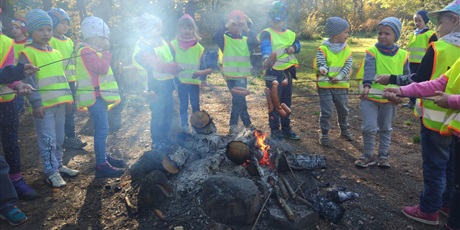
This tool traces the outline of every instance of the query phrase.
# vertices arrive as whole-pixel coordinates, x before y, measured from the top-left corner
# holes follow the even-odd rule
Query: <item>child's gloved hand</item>
[[[326,76],[328,72],[327,68],[326,68],[322,66],[321,68],[320,66],[318,70],[320,75],[325,76]]]
[[[435,99],[434,103],[439,106],[443,108],[449,109],[448,100],[449,94],[444,93],[446,92],[439,91],[434,92],[439,96],[439,97]]]
[[[380,84],[387,85],[390,83],[390,75],[388,74],[384,74],[380,75],[377,75],[373,78],[376,79],[375,82]]]
[[[40,107],[33,108],[33,116],[37,118],[43,119],[44,115],[45,108],[42,106],[38,106]]]

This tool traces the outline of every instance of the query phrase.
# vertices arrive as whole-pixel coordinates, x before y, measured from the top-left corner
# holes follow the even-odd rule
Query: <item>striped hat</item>
[[[63,9],[59,8],[52,8],[48,13],[50,17],[52,20],[53,24],[53,28],[57,26],[61,21],[66,20],[70,23],[70,18],[69,16]]]
[[[30,37],[34,31],[44,26],[50,26],[52,29],[53,27],[52,21],[47,12],[44,11],[40,9],[35,9],[26,13],[26,23],[27,33],[28,33]]]
[[[325,31],[327,35],[331,37],[336,35],[340,34],[345,31],[350,27],[350,25],[345,19],[338,17],[330,17],[326,22],[325,27]]]

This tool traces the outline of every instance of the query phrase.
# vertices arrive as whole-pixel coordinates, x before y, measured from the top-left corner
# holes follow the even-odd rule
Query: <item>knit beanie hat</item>
[[[162,23],[161,19],[153,15],[147,13],[143,13],[141,16],[134,18],[134,23],[141,27],[143,31],[146,31],[155,35],[153,36],[157,36],[157,34],[161,34],[162,27]]]
[[[424,10],[418,10],[416,14],[421,16],[425,24],[428,23],[429,19],[428,15],[427,17],[428,12]]]
[[[13,19],[11,22],[12,25],[16,25],[21,30],[24,35],[26,35],[27,32],[26,27],[26,20],[23,18],[18,17],[18,18]]]
[[[110,31],[107,25],[101,18],[93,16],[91,16],[84,19],[81,24],[81,30],[83,37],[83,39],[87,39],[95,37],[103,37],[109,39],[110,35]]]
[[[240,20],[245,20],[246,16],[242,11],[238,10],[234,10],[230,12],[227,19],[229,20],[238,18]]]
[[[378,25],[378,26],[383,25],[383,26],[387,26],[391,27],[394,32],[396,36],[395,42],[399,40],[401,32],[402,24],[400,20],[394,17],[390,17],[383,19]]]
[[[438,17],[440,13],[445,12],[451,12],[455,14],[460,15],[460,0],[454,0],[441,10],[428,13],[428,16],[432,22],[436,25],[438,24]]]
[[[28,33],[30,37],[34,31],[44,26],[48,26],[53,27],[51,18],[49,17],[48,13],[44,11],[41,9],[35,9],[26,13],[26,25],[27,33]]]
[[[66,20],[70,23],[70,18],[69,16],[63,9],[59,8],[52,8],[48,13],[52,20],[53,24],[53,28],[57,26],[61,21]]]
[[[270,19],[276,21],[286,21],[288,17],[288,10],[286,4],[280,1],[276,1],[272,3],[272,4],[268,14]]]
[[[326,34],[331,37],[339,34],[343,32],[349,28],[350,26],[350,25],[345,19],[338,17],[331,17],[326,21],[325,30]]]

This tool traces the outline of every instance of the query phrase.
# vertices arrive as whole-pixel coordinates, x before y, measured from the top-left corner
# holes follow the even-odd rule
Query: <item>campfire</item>
[[[134,184],[139,187],[138,213],[153,210],[161,215],[166,222],[177,220],[178,216],[186,215],[200,218],[187,224],[195,228],[208,228],[215,225],[234,226],[251,226],[263,229],[269,229],[267,226],[286,229],[304,229],[317,224],[320,218],[336,223],[340,221],[345,211],[340,202],[357,197],[353,193],[328,189],[328,193],[335,196],[324,195],[319,186],[319,182],[312,172],[326,169],[326,160],[324,156],[313,154],[295,154],[288,143],[267,138],[266,133],[260,130],[244,130],[234,136],[218,135],[212,119],[204,110],[192,115],[191,122],[195,132],[178,134],[177,141],[180,147],[169,151],[147,151],[131,169]],[[343,194],[350,195],[345,198]]]

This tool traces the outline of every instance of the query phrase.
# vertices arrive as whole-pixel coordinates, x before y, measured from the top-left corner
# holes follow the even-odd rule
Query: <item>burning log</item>
[[[215,125],[210,116],[206,111],[202,110],[203,111],[198,111],[192,114],[191,119],[190,117],[190,122],[195,131],[199,134],[208,135],[214,133],[216,133],[217,130]]]
[[[292,210],[287,204],[286,202],[282,197],[280,189],[277,184],[275,178],[274,179],[271,175],[268,179],[268,181],[272,187],[274,191],[277,198],[278,203],[285,212],[285,213],[287,217],[290,221],[295,221],[295,216]]]
[[[241,141],[231,141],[227,146],[226,152],[226,156],[233,162],[238,165],[240,165],[246,162],[250,159],[251,155],[250,152],[250,148],[246,144]]]

